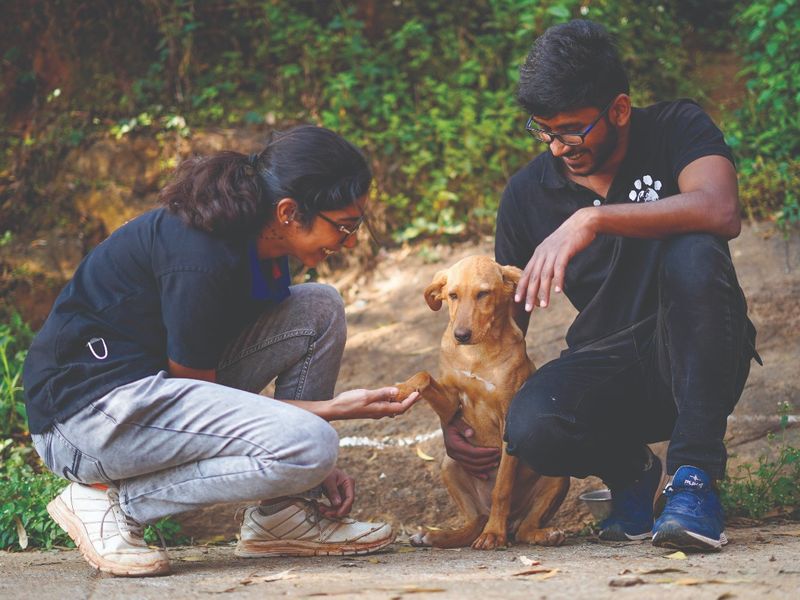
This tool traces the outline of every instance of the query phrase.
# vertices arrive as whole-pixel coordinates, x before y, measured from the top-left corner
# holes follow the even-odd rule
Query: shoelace
[[[144,526],[138,522],[124,512],[121,508],[118,495],[116,494],[108,494],[111,501],[109,506],[104,513],[101,521],[100,532],[100,540],[104,547],[105,543],[104,529],[106,518],[111,511],[117,524],[118,529],[121,529],[134,536],[140,538],[144,541]],[[162,549],[166,549],[166,542],[159,528],[154,525],[153,528],[156,532],[160,540]]]

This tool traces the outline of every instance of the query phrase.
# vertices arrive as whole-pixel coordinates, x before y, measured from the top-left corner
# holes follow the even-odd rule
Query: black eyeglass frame
[[[335,221],[326,216],[322,213],[318,211],[317,215],[325,221],[335,227],[339,231],[345,235],[340,241],[340,245],[345,244],[348,239],[355,235],[361,226],[365,221],[365,216],[363,212],[357,221],[350,227]]]
[[[617,97],[614,97],[590,124],[581,132],[557,133],[540,129],[532,126],[533,120],[533,115],[530,116],[525,126],[526,130],[532,137],[549,145],[556,139],[566,146],[578,146],[583,144],[586,137],[603,117],[614,103]],[[567,141],[565,137],[573,136],[580,139],[578,141]]]

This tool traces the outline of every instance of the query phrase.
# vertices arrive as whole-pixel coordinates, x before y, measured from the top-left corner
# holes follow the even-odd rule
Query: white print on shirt
[[[660,180],[655,180],[648,174],[634,181],[634,188],[629,193],[629,200],[636,202],[648,202],[655,201],[659,199],[658,191],[662,188],[662,184]]]
[[[107,345],[104,339],[96,337],[89,340],[89,341],[86,345],[91,353],[95,358],[99,360],[105,360],[108,356],[108,350]]]

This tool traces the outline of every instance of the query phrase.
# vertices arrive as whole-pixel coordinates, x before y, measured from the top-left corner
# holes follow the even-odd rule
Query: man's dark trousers
[[[693,465],[706,471],[714,479],[723,479],[727,455],[723,442],[727,418],[741,395],[754,353],[755,331],[746,314],[746,304],[725,242],[709,234],[686,234],[665,240],[659,270],[657,314],[605,338],[564,352],[562,356],[544,365],[526,382],[513,399],[506,421],[506,437],[508,452],[519,457],[542,475],[599,476],[609,485],[625,485],[641,473],[645,444],[671,439],[667,455],[667,472],[672,475],[681,465]]]

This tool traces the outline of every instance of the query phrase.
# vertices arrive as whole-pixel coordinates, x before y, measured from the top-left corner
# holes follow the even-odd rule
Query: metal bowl
[[[609,516],[611,509],[611,493],[609,489],[602,489],[584,493],[578,497],[588,508],[595,521],[601,521]]]

